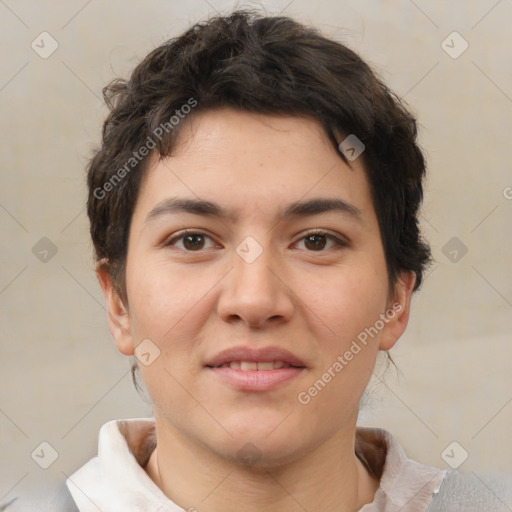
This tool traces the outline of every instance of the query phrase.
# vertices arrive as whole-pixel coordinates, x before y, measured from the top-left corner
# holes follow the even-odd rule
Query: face
[[[390,290],[379,228],[361,158],[348,165],[338,155],[319,124],[312,119],[258,115],[226,109],[197,114],[182,129],[179,146],[171,157],[152,161],[146,173],[131,221],[126,268],[127,308],[114,293],[107,271],[97,271],[107,299],[113,335],[120,351],[126,355],[145,353],[138,365],[153,403],[158,427],[229,460],[240,457],[240,451],[249,441],[258,448],[262,465],[294,460],[353,431],[360,398],[370,378],[379,348],[388,350],[405,329],[413,279],[402,277],[395,290]]]

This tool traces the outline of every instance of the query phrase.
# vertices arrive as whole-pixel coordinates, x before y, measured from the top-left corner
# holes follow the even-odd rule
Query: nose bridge
[[[267,293],[272,292],[274,275],[271,269],[272,260],[270,248],[256,247],[250,242],[244,242],[238,246],[234,258],[234,267],[236,279],[236,284],[242,289],[238,291],[243,292],[243,287],[245,287]]]
[[[246,237],[237,247],[233,256],[234,274],[234,284],[236,288],[236,292],[239,297],[249,296],[244,299],[252,298],[253,301],[268,301],[270,296],[274,296],[276,283],[274,283],[275,277],[271,269],[272,261],[272,250],[268,239],[262,246],[254,237]]]
[[[277,278],[276,273],[279,267],[269,243],[261,244],[252,237],[247,237],[236,248],[232,256],[232,263],[233,269],[225,285],[219,304],[219,314],[226,320],[234,318],[239,318],[252,325],[260,325],[270,318],[278,317],[289,318],[293,310],[293,306],[289,292],[281,280]]]

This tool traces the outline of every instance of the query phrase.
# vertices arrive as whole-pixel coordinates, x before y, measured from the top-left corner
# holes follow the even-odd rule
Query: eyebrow
[[[216,217],[236,221],[238,217],[234,212],[230,212],[218,204],[209,201],[198,199],[189,199],[172,197],[165,200],[156,205],[147,215],[145,220],[145,224],[159,217],[176,213],[187,213],[211,217]],[[305,201],[299,201],[289,204],[279,216],[283,218],[296,217],[302,217],[320,214],[333,211],[344,213],[360,222],[364,221],[361,210],[354,205],[346,201],[339,198],[315,198]]]

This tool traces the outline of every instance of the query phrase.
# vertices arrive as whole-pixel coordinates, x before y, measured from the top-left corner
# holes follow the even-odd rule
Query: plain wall
[[[111,419],[151,416],[151,407],[134,391],[129,370],[130,360],[116,351],[108,329],[102,294],[95,277],[85,209],[85,163],[99,143],[101,123],[107,111],[101,100],[101,88],[114,76],[125,76],[150,49],[216,11],[227,12],[235,4],[219,0],[179,2],[158,0],[138,3],[132,0],[48,2],[6,0],[0,3],[0,128],[1,132],[0,215],[0,340],[1,362],[0,413],[0,504],[34,487],[43,486],[71,474],[96,453],[99,426]],[[512,46],[510,42],[512,3],[508,0],[408,1],[327,1],[262,2],[269,14],[285,13],[312,24],[359,52],[418,116],[421,142],[428,156],[429,174],[421,223],[436,260],[414,300],[408,331],[391,352],[401,374],[388,370],[383,380],[375,378],[360,418],[361,424],[381,426],[396,435],[412,458],[428,464],[449,468],[440,454],[455,440],[470,454],[459,470],[480,474],[487,471],[512,474],[512,342],[510,334],[512,300],[511,261],[512,179],[510,157],[512,125]],[[59,459],[45,471],[30,456],[43,440],[53,445]],[[56,51],[44,60],[30,45],[45,30],[59,43]],[[458,58],[448,55],[441,43],[455,30],[470,45]],[[50,251],[47,262],[41,261],[32,251],[37,242]],[[446,39],[452,55],[463,46],[458,35]],[[48,238],[58,251],[51,257],[51,246],[41,238]]]

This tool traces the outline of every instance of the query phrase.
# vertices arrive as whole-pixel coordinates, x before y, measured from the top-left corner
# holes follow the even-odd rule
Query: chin
[[[232,437],[225,435],[220,442],[212,442],[211,438],[208,443],[213,450],[225,458],[242,466],[261,469],[281,466],[300,458],[308,449],[304,426],[288,424],[289,419],[283,421],[285,416],[281,415],[269,418],[265,421],[260,421],[258,415],[252,414],[248,420],[244,421],[238,418],[236,424],[231,423],[226,430],[232,433]]]
[[[232,454],[232,458],[241,466],[253,469],[267,469],[281,467],[302,459],[308,452],[308,446],[300,436],[286,436],[286,438],[273,440],[263,439],[256,443],[246,442],[236,453]],[[289,439],[296,439],[297,441],[291,444]]]

